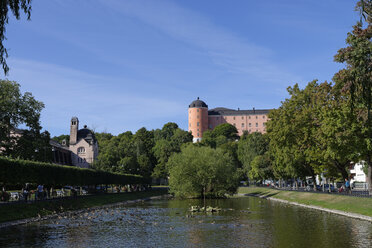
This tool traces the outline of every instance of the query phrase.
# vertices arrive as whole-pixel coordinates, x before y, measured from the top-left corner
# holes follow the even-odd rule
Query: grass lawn
[[[43,216],[70,210],[74,210],[81,209],[108,204],[130,200],[145,198],[153,196],[162,195],[167,194],[167,189],[157,189],[151,191],[141,192],[137,192],[113,194],[105,194],[92,196],[80,197],[73,199],[72,198],[66,199],[61,199],[50,201],[43,201],[28,203],[0,204],[0,223],[3,222],[34,217],[37,217],[38,215]]]
[[[289,201],[308,205],[312,205],[330,209],[340,210],[342,211],[360,214],[372,217],[372,198],[366,198],[346,196],[330,194],[321,194],[305,192],[287,191],[283,191],[274,189],[257,187],[241,187],[238,189],[238,193],[243,194],[253,194],[259,196],[270,196],[274,198],[281,199]]]

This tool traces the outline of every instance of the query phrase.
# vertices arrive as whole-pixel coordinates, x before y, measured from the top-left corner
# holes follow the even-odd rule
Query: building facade
[[[189,105],[188,112],[189,116],[188,121],[188,130],[192,133],[194,142],[198,142],[202,139],[203,133],[207,130],[213,130],[217,126],[224,123],[228,123],[236,127],[239,135],[242,135],[244,131],[251,133],[255,132],[266,133],[266,124],[268,117],[269,109],[263,109],[257,110],[254,108],[251,110],[238,110],[223,108],[221,107],[208,110],[208,104],[198,98]]]
[[[79,121],[77,117],[72,117],[70,124],[70,136],[69,149],[71,152],[71,160],[73,165],[84,168],[89,168],[92,163],[97,159],[98,153],[98,143],[93,132],[85,125],[83,129],[79,129]]]

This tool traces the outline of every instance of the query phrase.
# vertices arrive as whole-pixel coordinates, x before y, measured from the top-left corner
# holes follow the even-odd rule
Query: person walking
[[[348,178],[345,178],[345,185],[346,191],[349,195],[351,193],[350,180],[349,182]]]
[[[40,201],[43,197],[44,193],[44,189],[43,185],[39,184],[41,185],[38,185],[37,190],[37,197]]]
[[[27,182],[25,185],[25,186],[22,191],[24,201],[26,202],[28,201],[29,193],[29,186]]]

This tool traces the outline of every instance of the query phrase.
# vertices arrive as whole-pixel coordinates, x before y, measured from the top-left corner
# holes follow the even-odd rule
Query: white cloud
[[[36,99],[44,102],[46,106],[42,114],[42,124],[45,129],[50,130],[58,130],[53,135],[58,133],[58,131],[65,133],[69,131],[69,121],[72,116],[78,116],[82,124],[93,125],[97,127],[97,131],[102,131],[105,129],[110,132],[117,133],[129,130],[135,131],[146,124],[153,120],[178,116],[185,111],[185,107],[177,102],[161,99],[156,96],[143,91],[127,91],[117,82],[126,80],[124,79],[110,78],[106,76],[90,74],[61,66],[33,61],[17,59],[13,59],[8,61],[12,69],[10,80],[15,80],[21,84],[21,90],[32,92]],[[124,84],[137,84],[142,82],[128,81]]]
[[[210,55],[212,62],[232,72],[246,74],[253,82],[260,81],[274,85],[288,85],[289,82],[300,81],[299,77],[291,74],[270,60],[272,53],[269,49],[252,43],[239,37],[239,36],[215,25],[212,21],[196,12],[184,8],[173,2],[166,1],[138,0],[128,0],[124,1],[110,0],[101,0],[101,3],[106,5],[113,10],[140,20],[140,21],[159,30],[173,38],[189,44],[203,50],[206,54]]]

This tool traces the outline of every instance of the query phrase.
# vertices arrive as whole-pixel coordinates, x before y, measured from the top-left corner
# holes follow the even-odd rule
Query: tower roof
[[[94,133],[89,129],[85,127],[82,129],[78,130],[77,135],[77,140],[84,139],[88,142],[88,143],[92,141],[95,142],[96,140]]]
[[[191,105],[190,103],[189,108],[199,107],[203,107],[208,108],[208,105],[203,101],[199,99],[199,96],[196,101],[195,99],[192,103],[191,101]]]

